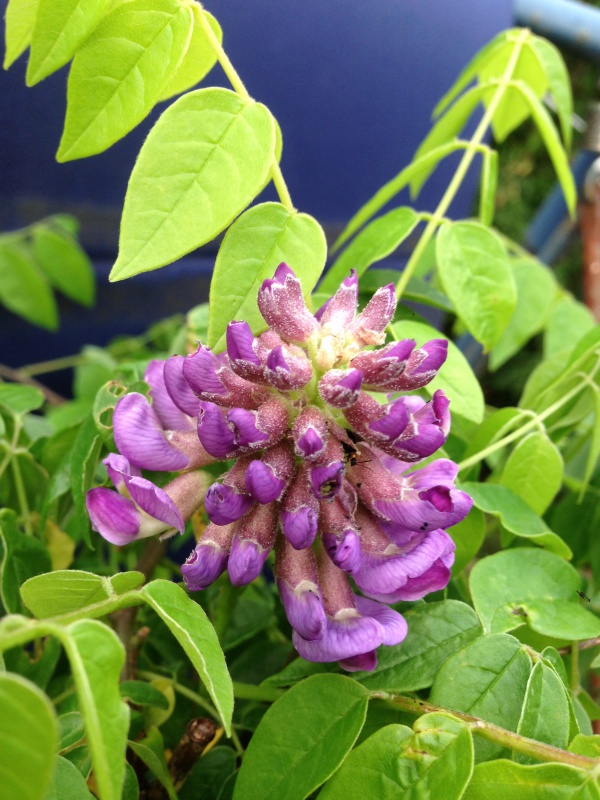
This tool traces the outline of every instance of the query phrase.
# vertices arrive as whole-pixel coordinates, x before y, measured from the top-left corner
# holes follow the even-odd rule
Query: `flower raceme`
[[[203,503],[210,522],[181,570],[188,590],[203,590],[226,570],[233,585],[242,586],[257,578],[270,552],[275,550],[275,577],[298,653],[310,661],[338,661],[345,670],[373,670],[377,664],[376,647],[400,643],[408,633],[404,618],[386,604],[416,599],[447,586],[454,557],[454,543],[445,530],[463,519],[473,505],[469,496],[454,487],[457,465],[443,457],[415,470],[415,464],[436,452],[447,438],[450,424],[449,401],[441,390],[428,402],[413,394],[389,398],[391,393],[414,391],[431,382],[447,357],[447,341],[433,340],[418,348],[412,339],[385,344],[385,329],[394,316],[396,300],[392,284],[378,290],[361,313],[357,313],[358,282],[354,271],[314,316],[305,305],[300,281],[286,264],[280,264],[273,277],[262,282],[257,303],[269,329],[255,338],[247,323],[233,320],[226,330],[226,352],[218,355],[202,343],[190,356],[151,362],[145,375],[152,401],[134,392],[119,400],[114,413],[114,438],[120,452],[104,460],[116,491],[101,487],[88,492],[87,504],[93,526],[109,541],[121,545],[144,536],[183,530],[185,522]],[[221,479],[209,486],[200,466],[232,458],[235,463]],[[181,473],[160,490],[140,470],[175,470]],[[385,392],[383,403],[372,394]]]

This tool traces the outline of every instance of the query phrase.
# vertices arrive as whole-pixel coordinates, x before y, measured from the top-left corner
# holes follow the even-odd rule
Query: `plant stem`
[[[22,370],[17,370],[0,363],[0,377],[19,383],[32,386],[42,392],[47,402],[53,405],[59,405],[67,401],[66,399],[32,378]]]
[[[266,686],[259,686],[251,684],[247,684],[233,681],[234,695],[237,699],[243,699],[264,702],[274,702],[282,696],[286,691],[278,688]]]
[[[197,17],[205,34],[214,50],[221,66],[236,93],[245,101],[251,101],[252,99],[243,82],[209,24],[199,3]],[[270,168],[270,175],[282,203],[291,214],[296,211],[276,157],[274,155]]]
[[[480,146],[500,102],[504,95],[506,86],[512,78],[524,42],[530,35],[529,30],[522,30],[516,40],[515,45],[503,75],[493,96],[483,116],[478,125],[449,185],[414,250],[396,286],[396,297],[400,299],[418,263],[421,256],[432,237],[454,198]]]
[[[23,482],[20,468],[16,457],[11,460],[11,467],[13,474],[17,496],[26,534],[31,537],[33,534],[33,529],[31,521],[31,515]]]
[[[570,765],[581,769],[590,770],[598,768],[598,760],[568,752],[559,748],[526,737],[465,713],[433,705],[427,702],[405,696],[380,692],[376,692],[371,696],[384,699],[395,707],[416,715],[435,712],[448,713],[465,723],[472,733],[497,744],[544,762],[555,762]]]
[[[571,648],[570,688],[576,696],[580,688],[579,656],[579,642],[572,642]]]

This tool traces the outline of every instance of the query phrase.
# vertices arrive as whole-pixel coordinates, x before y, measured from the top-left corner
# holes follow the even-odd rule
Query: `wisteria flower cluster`
[[[300,282],[287,264],[280,264],[273,278],[264,281],[258,293],[258,307],[269,329],[255,338],[246,321],[231,321],[226,333],[226,353],[217,354],[201,343],[194,354],[151,362],[145,375],[152,402],[139,393],[129,393],[118,402],[114,416],[114,438],[120,454],[110,454],[104,462],[117,492],[101,486],[88,492],[87,503],[93,527],[118,546],[142,537],[184,529],[185,522],[203,503],[210,522],[181,570],[188,590],[201,590],[227,569],[232,583],[239,587],[255,579],[274,548],[276,581],[299,654],[310,661],[339,661],[344,670],[373,670],[377,664],[376,647],[401,643],[408,631],[404,618],[387,604],[416,599],[447,586],[454,557],[454,542],[445,530],[465,518],[473,501],[453,485],[458,466],[443,457],[415,470],[415,463],[435,453],[447,438],[450,424],[449,401],[442,391],[436,391],[428,403],[417,395],[395,394],[420,389],[434,378],[447,356],[447,341],[439,338],[418,348],[412,339],[385,344],[385,330],[394,315],[396,303],[393,284],[379,289],[361,313],[357,313],[358,283],[354,271],[316,314],[310,313],[304,301]],[[202,467],[216,460],[235,460],[228,472],[210,487]],[[142,476],[141,469],[181,473],[161,489]],[[362,594],[356,595],[348,577]]]

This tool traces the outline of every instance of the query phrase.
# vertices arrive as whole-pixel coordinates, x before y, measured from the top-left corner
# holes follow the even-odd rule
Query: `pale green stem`
[[[17,460],[15,457],[11,462],[11,466],[18,500],[21,514],[24,523],[25,531],[28,536],[33,536],[33,530],[30,511],[25,489],[23,482],[20,468]]]
[[[474,734],[494,743],[544,762],[554,762],[571,765],[580,769],[593,770],[598,768],[598,760],[575,754],[504,729],[494,724],[461,712],[437,706],[414,698],[381,692],[374,692],[372,696],[385,700],[395,707],[416,715],[439,712],[450,714],[463,722]]]
[[[539,423],[549,417],[584,389],[589,387],[581,384],[574,388],[557,401],[524,425],[501,439],[461,462],[458,465],[460,472],[478,463],[486,458],[493,453],[518,439],[527,432],[539,426]],[[584,384],[594,376],[600,366],[600,361],[595,366],[590,376],[585,376]]]
[[[243,82],[209,24],[204,14],[202,7],[198,2],[200,9],[199,18],[204,32],[215,52],[218,60],[233,88],[243,100],[248,101],[252,99]],[[274,156],[270,168],[270,174],[282,204],[292,213],[296,211],[279,165]]]
[[[511,80],[524,42],[530,35],[529,30],[523,30],[515,41],[515,45],[503,75],[493,96],[481,120],[478,125],[449,185],[431,219],[427,225],[408,262],[396,286],[396,297],[400,299],[417,265],[419,260],[454,198],[479,148],[500,102],[504,96],[506,86]]]
[[[571,658],[570,681],[570,686],[574,694],[577,694],[580,688],[579,656],[579,643],[574,641],[571,645]]]

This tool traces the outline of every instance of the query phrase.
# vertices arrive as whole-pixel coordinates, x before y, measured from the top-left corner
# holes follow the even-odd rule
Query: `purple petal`
[[[286,480],[279,478],[274,474],[274,470],[268,465],[259,460],[255,460],[248,467],[245,474],[245,486],[251,496],[259,503],[264,504],[279,500],[286,486]]]
[[[303,506],[293,511],[282,510],[280,516],[283,534],[295,549],[300,550],[309,547],[313,542],[317,533],[318,515],[315,510],[307,506]]]
[[[357,306],[358,288],[358,282],[356,270],[351,270],[351,274],[343,280],[338,289],[331,299],[319,311],[319,320],[322,326],[332,326],[335,328],[343,328],[349,324],[354,318]]]
[[[232,585],[237,587],[245,585],[249,583],[259,576],[265,561],[269,553],[269,550],[261,548],[257,542],[247,539],[242,540],[236,535],[233,540],[232,547],[228,563],[228,572]]]
[[[255,339],[247,322],[243,321],[231,321],[227,327],[226,332],[227,353],[231,362],[239,361],[258,366],[260,366],[260,361],[254,349]]]
[[[211,585],[224,571],[226,567],[229,553],[219,548],[214,543],[199,543],[181,567],[182,573],[186,587],[190,591],[199,591]]]
[[[323,532],[322,537],[323,544],[327,553],[335,565],[349,574],[353,574],[359,567],[361,559],[361,543],[358,535],[353,529],[348,529],[337,535],[330,532]]]
[[[132,499],[140,508],[144,512],[151,517],[164,523],[163,528],[175,528],[182,534],[185,526],[181,513],[173,501],[163,489],[157,487],[150,481],[140,477],[134,477],[129,480],[127,487]]]
[[[152,406],[163,428],[167,430],[190,430],[194,429],[194,424],[187,414],[183,413],[173,401],[167,389],[164,372],[165,368],[165,361],[154,360],[149,363],[143,378],[150,385],[150,396],[152,400]]]
[[[190,459],[167,441],[158,417],[145,397],[137,393],[130,393],[119,400],[115,408],[113,420],[115,442],[119,451],[134,465],[145,469],[162,471],[169,470],[176,471],[188,468]]]
[[[107,468],[107,472],[110,479],[117,490],[122,493],[126,486],[127,478],[132,477],[141,477],[141,469],[130,465],[126,457],[116,453],[110,453],[103,461]]]
[[[402,402],[392,402],[385,407],[387,414],[381,419],[373,422],[369,424],[369,428],[375,432],[383,434],[389,441],[393,441],[399,437],[405,430],[410,420],[409,414]]]
[[[341,659],[338,663],[341,668],[348,672],[369,671],[374,671],[377,665],[377,655],[375,650],[372,651],[347,658],[348,659]]]
[[[316,586],[307,583],[301,584],[294,590],[284,580],[278,580],[278,587],[279,591],[289,623],[305,640],[310,641],[319,640],[325,633],[327,622],[322,600]]]
[[[88,491],[86,495],[86,505],[93,529],[98,532],[108,541],[116,545],[123,545],[128,544],[138,538],[141,522],[141,514],[133,502],[114,491],[103,487],[98,487]]]
[[[329,618],[326,632],[319,641],[307,641],[295,630],[293,634],[293,643],[300,656],[310,661],[317,662],[328,662],[346,659],[369,652],[375,649],[381,644],[382,628],[376,620],[370,617],[361,617],[356,611],[347,616],[344,612],[340,612],[335,619]]]
[[[166,360],[164,368],[164,377],[166,388],[171,398],[177,407],[187,415],[194,418],[198,415],[198,399],[187,382],[184,375],[183,368],[186,361],[186,357],[179,355],[175,355]]]
[[[197,353],[186,356],[183,365],[183,374],[187,382],[194,392],[200,395],[204,393],[222,395],[227,394],[227,391],[217,374],[222,365],[222,361],[207,346],[199,345]]]
[[[318,499],[329,499],[335,496],[340,490],[345,470],[344,461],[340,462],[335,462],[325,465],[312,467],[310,470],[310,483],[313,494]]]
[[[336,369],[332,369],[325,374],[319,383],[319,393],[326,403],[335,408],[348,408],[355,404],[359,398],[363,375],[361,371],[357,369],[340,370]]]
[[[239,408],[234,408],[227,412],[227,419],[234,428],[235,442],[239,447],[246,448],[251,448],[266,442],[269,440],[268,434],[257,427],[257,412]]]
[[[247,513],[255,502],[249,495],[239,492],[233,487],[226,484],[213,483],[207,492],[205,499],[205,510],[210,520],[217,525],[226,525],[239,519]]]
[[[303,435],[296,441],[296,448],[301,454],[303,458],[312,459],[310,458],[316,456],[322,452],[324,448],[325,442],[319,434],[313,427],[309,427]]]
[[[216,458],[223,459],[235,454],[237,450],[235,439],[235,434],[222,410],[212,402],[202,401],[199,403],[198,436],[202,445],[208,453]]]
[[[395,294],[395,288],[392,283],[377,290],[365,308],[350,324],[348,328],[348,333],[355,338],[358,343],[365,345],[377,345],[382,343],[386,327],[393,317],[395,312],[397,301]]]
[[[397,645],[406,638],[408,630],[408,626],[405,619],[401,614],[384,604],[358,596],[356,596],[356,606],[361,615],[370,617],[376,619],[382,627],[382,644],[389,646]]]
[[[282,263],[278,266],[273,279],[266,279],[259,290],[257,300],[260,312],[269,326],[286,341],[304,343],[318,330],[318,323],[314,317],[308,310],[304,301],[301,284],[292,271],[286,264]]]

